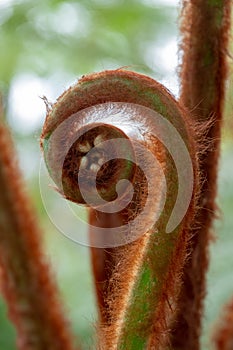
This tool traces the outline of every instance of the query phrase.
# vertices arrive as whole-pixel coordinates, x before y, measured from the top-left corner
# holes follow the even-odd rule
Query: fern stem
[[[64,317],[60,299],[57,294],[50,269],[42,254],[40,240],[41,233],[38,227],[29,201],[26,195],[18,167],[12,142],[9,132],[1,121],[0,128],[0,239],[1,290],[7,302],[9,315],[17,330],[17,345],[19,349],[26,350],[33,350],[58,349],[65,350],[74,349],[68,324]]]
[[[222,119],[225,90],[225,82],[227,74],[226,57],[229,33],[231,0],[184,0],[181,18],[181,31],[183,38],[181,45],[182,63],[180,75],[181,83],[181,101],[191,113],[193,119],[199,123],[199,134],[202,142],[199,156],[201,177],[204,179],[199,200],[200,211],[196,219],[197,225],[191,244],[192,255],[186,265],[183,288],[180,296],[179,307],[180,311],[173,329],[172,347],[179,350],[186,349],[195,350],[199,349],[199,343],[201,328],[201,321],[203,310],[203,301],[206,291],[205,275],[208,265],[208,244],[211,238],[210,232],[216,213],[215,197],[217,189],[216,184],[219,153],[220,130]],[[209,143],[207,150],[203,151],[206,147],[206,143]]]
[[[119,247],[109,248],[102,248],[90,247],[91,263],[93,275],[93,281],[95,286],[97,306],[99,314],[99,320],[101,324],[107,324],[111,322],[111,317],[108,303],[109,285],[115,269],[118,263],[119,257]],[[90,210],[89,220],[90,226],[89,231],[90,243],[93,237],[96,233],[96,227],[108,227],[110,228],[117,224],[120,225],[123,219],[119,213],[110,215],[105,213],[99,213],[97,214],[95,210]]]

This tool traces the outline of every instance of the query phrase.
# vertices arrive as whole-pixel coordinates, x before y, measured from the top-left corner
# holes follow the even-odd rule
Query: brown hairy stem
[[[41,233],[38,227],[29,201],[25,193],[17,163],[10,135],[5,126],[1,122],[0,127],[0,247],[1,290],[7,302],[9,315],[17,330],[17,345],[19,349],[26,350],[33,350],[58,349],[65,350],[74,349],[68,324],[63,314],[63,311],[49,267],[42,254],[40,240]]]
[[[107,299],[108,295],[108,290],[109,282],[112,276],[113,271],[116,265],[116,261],[117,255],[119,248],[100,248],[90,247],[91,258],[91,262],[93,275],[93,279],[95,287],[98,307],[100,322],[103,323],[108,323],[109,320],[108,305]],[[92,239],[92,235],[94,235],[96,230],[95,227],[112,227],[116,226],[116,222],[119,226],[122,221],[121,215],[117,213],[111,215],[104,213],[99,213],[97,214],[95,210],[91,209],[90,212],[89,219],[90,227],[89,231],[90,243]]]
[[[181,102],[186,106],[205,133],[202,138],[211,142],[207,150],[199,155],[201,176],[204,180],[199,201],[200,210],[196,220],[197,224],[190,247],[191,254],[185,268],[184,283],[178,306],[180,310],[173,330],[172,349],[198,350],[201,327],[201,319],[203,311],[203,300],[206,288],[205,275],[208,265],[208,244],[211,237],[210,232],[215,215],[216,209],[215,199],[217,190],[216,185],[217,171],[219,152],[220,128],[222,120],[223,107],[225,91],[225,81],[227,73],[226,60],[226,55],[229,33],[231,0],[212,1],[200,0],[184,0],[181,21],[181,30],[183,37],[181,48],[183,59],[180,75],[181,81]],[[210,122],[207,130],[203,127],[209,120]]]
[[[217,350],[232,350],[233,348],[233,299],[232,299],[225,309],[224,312],[224,316],[221,321],[219,325],[219,329],[215,332],[214,337],[214,342]]]

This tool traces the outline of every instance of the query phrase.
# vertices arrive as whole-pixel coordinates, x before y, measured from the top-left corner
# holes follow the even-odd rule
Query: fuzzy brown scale
[[[131,220],[132,221],[140,214],[144,207],[147,199],[148,193],[148,185],[146,177],[140,167],[135,167],[135,171],[134,176],[132,183],[133,189],[133,195],[131,200],[127,206],[122,210],[116,213],[111,214],[107,213],[108,218],[104,222],[100,219],[103,215],[102,211],[98,210],[98,208],[94,211],[96,219],[95,226],[112,228],[128,224]],[[118,218],[117,220],[111,220],[114,216]]]
[[[114,144],[114,139],[127,138],[123,132],[117,128],[107,125],[93,125],[90,130],[84,127],[81,130],[81,135],[71,146],[65,158],[62,173],[62,182],[64,195],[68,198],[80,204],[92,205],[95,202],[87,203],[82,195],[81,188],[90,194],[93,193],[93,202],[95,198],[96,190],[106,202],[113,201],[117,198],[116,186],[119,181],[125,177],[128,181],[132,182],[135,174],[135,169],[136,165],[130,160],[119,158],[119,143]],[[133,147],[128,152],[133,160]],[[105,141],[112,140],[112,142],[106,146]],[[122,190],[127,191],[127,185]],[[112,159],[108,160],[110,154]]]

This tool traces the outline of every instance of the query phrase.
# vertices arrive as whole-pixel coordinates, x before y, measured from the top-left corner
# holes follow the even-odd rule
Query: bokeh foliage
[[[47,76],[63,72],[76,76],[102,68],[110,68],[128,65],[139,65],[141,69],[147,71],[151,70],[146,61],[145,52],[149,46],[165,40],[176,30],[175,8],[167,6],[145,4],[143,1],[130,0],[126,1],[70,1],[54,0],[50,1],[44,0],[37,2],[30,0],[10,1],[8,5],[1,5],[0,21],[1,25],[0,38],[0,52],[1,82],[5,84],[5,88],[9,87],[12,78],[15,74],[31,71],[41,76]]]

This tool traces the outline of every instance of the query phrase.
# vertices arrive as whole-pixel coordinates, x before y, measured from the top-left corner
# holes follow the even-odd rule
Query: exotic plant
[[[203,297],[205,293],[205,274],[208,263],[208,246],[215,208],[217,161],[219,153],[219,143],[226,74],[226,54],[229,31],[230,0],[212,1],[183,1],[181,31],[183,38],[181,46],[182,62],[180,71],[181,85],[181,97],[179,102],[160,84],[149,77],[122,69],[87,75],[66,91],[48,111],[41,137],[41,146],[49,173],[61,195],[69,201],[87,206],[89,213],[89,240],[99,313],[97,347],[101,349],[199,349]],[[23,192],[18,169],[13,159],[12,145],[5,127],[1,125],[0,172],[1,199],[0,236],[2,290],[8,304],[10,317],[17,329],[18,337],[17,345],[21,349],[70,349],[75,347],[56,295],[55,288],[41,253],[38,229],[26,197]],[[220,349],[232,349],[233,326],[226,322],[215,337],[215,344]],[[231,305],[226,313],[227,321],[232,318]]]
[[[148,344],[155,346],[165,341],[167,328],[174,320],[174,308],[179,288],[181,271],[185,262],[187,245],[190,235],[189,231],[195,211],[198,187],[197,172],[196,146],[192,137],[191,126],[185,113],[163,87],[150,78],[131,72],[117,70],[86,76],[64,94],[48,114],[41,138],[46,162],[51,176],[64,196],[78,203],[85,203],[90,207],[91,225],[91,238],[94,272],[100,304],[101,322],[100,327],[102,347],[123,349],[144,348]],[[107,257],[102,268],[98,266],[102,254],[108,254],[108,248],[111,249],[111,263]],[[178,189],[178,182],[185,184],[188,177],[188,186],[182,184]]]

